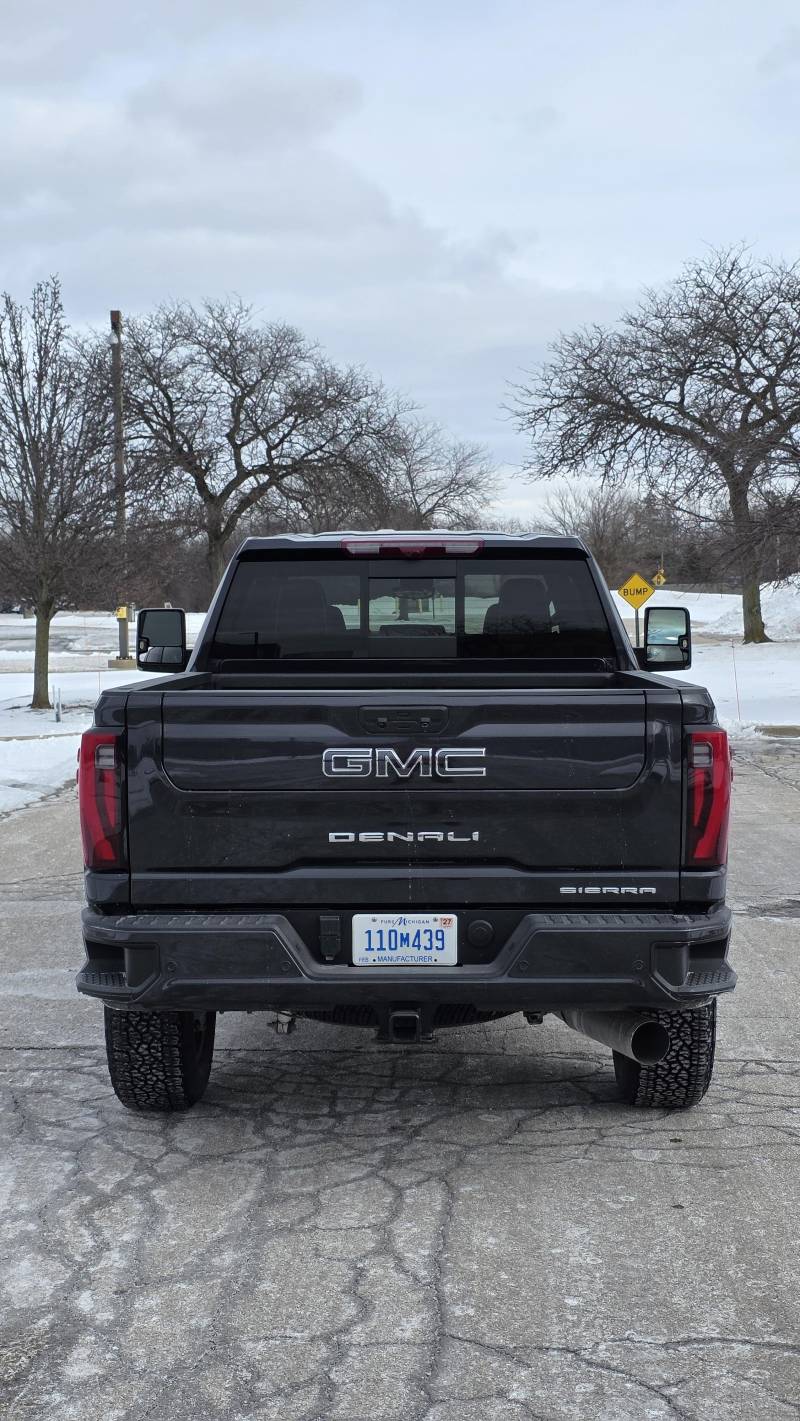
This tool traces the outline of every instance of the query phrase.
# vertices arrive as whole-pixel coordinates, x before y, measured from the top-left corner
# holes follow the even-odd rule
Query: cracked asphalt
[[[617,1102],[609,1053],[554,1023],[531,1029],[520,1016],[487,1028],[441,1033],[435,1045],[411,1050],[376,1046],[369,1035],[305,1022],[291,1038],[275,1037],[262,1017],[223,1016],[209,1092],[193,1113],[166,1119],[131,1116],[115,1101],[106,1077],[100,1007],[75,995],[81,883],[76,811],[72,792],[0,821],[0,1056],[3,1076],[0,1394],[5,1417],[102,1421],[328,1421],[514,1421],[528,1417],[583,1421],[779,1421],[800,1414],[800,1066],[797,956],[800,948],[800,745],[746,740],[737,747],[731,883],[739,989],[722,1004],[718,1068],[707,1100],[686,1115],[631,1111]]]

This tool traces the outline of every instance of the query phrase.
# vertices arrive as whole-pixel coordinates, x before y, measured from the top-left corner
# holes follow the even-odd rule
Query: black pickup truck
[[[79,789],[88,905],[82,916],[86,955],[77,988],[104,1001],[110,1079],[122,1103],[137,1110],[182,1110],[199,1100],[209,1079],[217,1011],[268,1010],[278,1030],[291,1030],[298,1018],[372,1027],[386,1043],[429,1042],[435,1030],[522,1013],[534,1025],[548,1012],[611,1048],[620,1092],[629,1103],[681,1109],[703,1097],[713,1068],[717,994],[732,989],[725,865],[731,774],[728,744],[707,690],[659,674],[691,664],[690,622],[684,609],[648,608],[643,649],[634,649],[595,562],[579,539],[433,533],[293,536],[246,540],[225,574],[191,654],[187,652],[184,613],[166,608],[139,614],[137,664],[167,676],[103,693],[80,752]]]

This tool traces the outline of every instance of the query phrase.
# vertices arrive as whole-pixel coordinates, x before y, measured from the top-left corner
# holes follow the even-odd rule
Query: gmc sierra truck
[[[733,988],[725,889],[731,770],[727,739],[707,690],[662,674],[691,664],[691,633],[685,609],[647,608],[643,648],[634,649],[594,559],[579,539],[433,532],[319,535],[246,540],[222,580],[191,654],[181,610],[151,608],[138,616],[137,663],[157,678],[102,693],[79,753],[79,792],[87,903],[82,917],[86,954],[77,989],[103,1001],[111,1084],[124,1105],[137,1110],[184,1111],[202,1096],[210,1074],[217,1011],[267,1011],[280,1031],[302,1018],[373,1028],[386,1044],[425,1043],[439,1030],[521,1013],[534,1025],[548,1012],[611,1048],[620,1093],[632,1105],[683,1109],[704,1096],[713,1068],[717,995]]]

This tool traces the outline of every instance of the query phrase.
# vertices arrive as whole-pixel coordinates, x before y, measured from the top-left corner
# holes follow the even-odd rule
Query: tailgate
[[[565,884],[592,873],[676,878],[680,852],[681,798],[681,710],[678,692],[665,688],[411,692],[234,690],[216,689],[144,694],[129,703],[129,823],[133,902],[264,904],[389,901],[437,897],[436,878],[458,883],[463,901],[545,901],[554,893],[553,873]]]

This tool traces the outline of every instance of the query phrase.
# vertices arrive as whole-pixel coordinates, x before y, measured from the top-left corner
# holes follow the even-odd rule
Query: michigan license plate
[[[457,918],[452,915],[428,914],[355,914],[352,921],[352,963],[359,966],[430,966],[455,965],[457,961]]]

